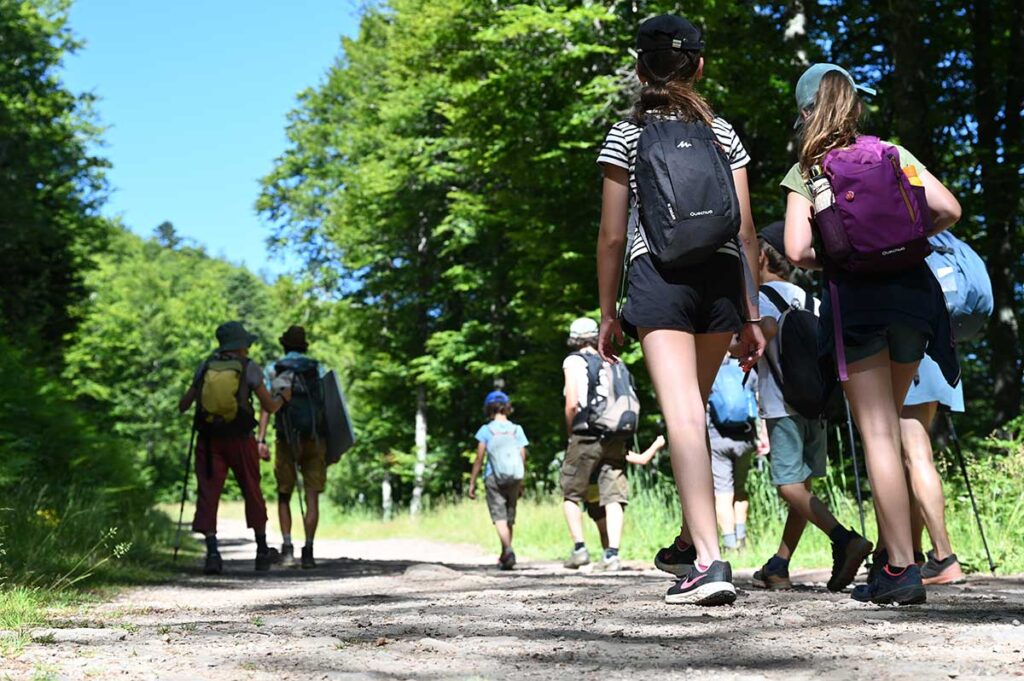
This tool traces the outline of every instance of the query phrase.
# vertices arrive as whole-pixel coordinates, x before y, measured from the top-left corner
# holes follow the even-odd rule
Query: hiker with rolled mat
[[[319,497],[326,485],[327,453],[327,423],[325,405],[325,386],[326,366],[307,356],[308,344],[304,327],[292,325],[279,339],[285,355],[265,369],[265,378],[267,386],[288,385],[292,392],[291,402],[275,415],[275,432],[274,473],[278,494],[278,513],[282,539],[280,558],[282,565],[291,567],[295,565],[294,551],[291,533],[292,519],[290,503],[292,494],[301,478],[300,512],[305,499],[303,518],[305,542],[301,552],[301,567],[306,570],[316,567],[313,551],[313,544],[319,518]],[[265,440],[270,414],[263,409],[259,424],[259,452],[262,459],[269,460],[269,448]]]
[[[254,392],[263,410],[269,413],[277,412],[291,397],[291,390],[285,386],[273,395],[264,384],[261,366],[248,358],[248,350],[257,337],[247,332],[241,322],[232,321],[220,325],[215,332],[220,346],[196,371],[191,385],[179,402],[179,411],[184,414],[194,403],[196,407],[193,430],[196,457],[195,469],[198,485],[198,494],[192,530],[205,535],[207,550],[203,574],[221,574],[224,565],[217,544],[217,510],[228,470],[232,471],[244,497],[247,526],[254,531],[257,548],[255,570],[264,571],[270,568],[271,554],[266,542],[265,530],[267,519],[266,504],[260,488],[259,454],[253,431],[257,424],[251,397]]]

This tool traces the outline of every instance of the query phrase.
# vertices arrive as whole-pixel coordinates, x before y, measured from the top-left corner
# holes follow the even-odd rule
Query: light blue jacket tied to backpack
[[[731,358],[722,364],[714,382],[709,400],[709,410],[712,421],[718,430],[733,431],[751,429],[758,413],[756,397],[753,385],[747,385],[746,377],[737,360]]]
[[[485,426],[491,436],[486,439],[486,448],[488,459],[488,471],[495,476],[498,482],[502,484],[523,479],[525,474],[522,452],[523,445],[519,426],[511,421],[499,421],[495,420]]]
[[[939,282],[946,301],[957,342],[971,340],[981,333],[994,309],[994,300],[991,282],[984,262],[973,249],[947,230],[929,238],[933,251],[926,261]]]

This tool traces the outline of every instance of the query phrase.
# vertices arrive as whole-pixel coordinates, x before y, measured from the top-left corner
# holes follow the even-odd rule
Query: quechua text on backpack
[[[597,353],[587,352],[574,353],[583,358],[587,364],[588,382],[588,392],[584,408],[577,413],[573,423],[573,433],[600,435],[604,439],[630,438],[636,433],[639,420],[640,406],[631,374],[622,362],[613,363],[605,362]]]
[[[956,342],[968,341],[980,335],[992,314],[994,307],[994,300],[991,282],[985,263],[971,247],[946,230],[929,238],[933,251],[926,259],[942,289],[953,326]]]
[[[276,414],[276,425],[279,432],[284,434],[286,439],[290,441],[299,438],[307,440],[317,440],[326,435],[325,399],[325,389],[319,373],[319,363],[315,360],[304,357],[283,359],[275,363],[275,371],[279,377],[290,373],[292,397]]]
[[[837,386],[834,376],[822,371],[818,356],[818,318],[814,312],[814,301],[810,294],[804,292],[804,302],[794,300],[787,301],[777,289],[769,284],[761,285],[761,291],[779,311],[778,330],[773,342],[777,359],[773,360],[769,353],[765,352],[765,361],[773,378],[779,386],[785,402],[799,414],[809,419],[818,419],[825,415],[837,393]]]
[[[650,255],[658,266],[670,270],[702,263],[728,242],[737,238],[740,225],[740,210],[729,161],[713,131],[706,124],[665,118],[654,118],[645,123],[638,140],[635,176],[640,220]]]
[[[492,473],[499,483],[506,483],[523,479],[525,473],[523,457],[521,452],[522,448],[516,436],[517,427],[514,423],[493,421],[488,426],[491,436],[486,445],[488,460]]]
[[[744,373],[736,361],[731,360],[721,366],[713,384],[709,402],[709,410],[712,421],[717,429],[724,434],[737,434],[753,436],[755,431],[753,427],[757,414],[757,402],[753,390],[747,388]]]
[[[207,436],[219,437],[244,435],[251,432],[256,425],[255,415],[251,403],[251,393],[245,375],[249,359],[221,353],[212,355],[203,365],[199,381],[200,389],[195,418],[195,427],[201,433]]]

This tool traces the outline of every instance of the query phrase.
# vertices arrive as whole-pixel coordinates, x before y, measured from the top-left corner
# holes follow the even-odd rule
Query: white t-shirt
[[[780,418],[797,414],[784,401],[780,387],[775,380],[768,363],[770,359],[778,369],[779,347],[779,340],[777,335],[767,346],[758,366],[760,414],[763,419]],[[800,286],[787,282],[766,282],[765,286],[770,286],[782,295],[785,300],[792,301],[803,307],[808,295]],[[770,317],[777,321],[782,314],[771,300],[763,292],[759,292],[759,314],[763,317]],[[814,314],[819,314],[820,301],[812,296]]]
[[[599,150],[598,164],[608,164],[627,169],[629,174],[630,198],[632,208],[637,202],[637,185],[635,172],[637,153],[637,143],[643,128],[628,120],[614,124]],[[737,170],[749,164],[750,158],[734,129],[726,120],[720,117],[714,117],[712,124],[712,130],[727,156],[732,170]],[[631,243],[630,262],[649,251],[646,243],[642,225],[638,225],[638,235],[629,235]],[[738,245],[731,241],[717,251],[739,257]]]
[[[582,357],[577,354],[573,354],[566,357],[562,364],[563,371],[568,373],[567,379],[572,381],[576,388],[577,404],[579,410],[585,409],[587,405],[589,386],[589,382],[587,366],[587,361]],[[597,352],[589,349],[584,349],[580,352],[593,352],[596,356]],[[566,393],[563,389],[563,395]]]

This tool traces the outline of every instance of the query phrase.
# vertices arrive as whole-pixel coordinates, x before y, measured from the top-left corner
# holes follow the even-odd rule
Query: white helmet
[[[599,333],[599,326],[593,319],[585,317],[581,317],[572,322],[569,333],[569,340],[586,340],[595,339]]]

